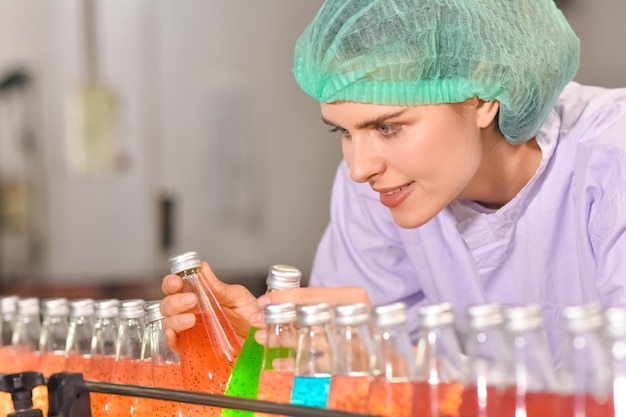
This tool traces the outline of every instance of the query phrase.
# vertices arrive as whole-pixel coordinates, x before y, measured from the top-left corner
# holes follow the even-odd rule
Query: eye
[[[349,138],[350,136],[349,132],[345,129],[341,128],[337,126],[335,126],[328,130],[331,132],[336,133],[334,132],[339,132],[342,138]]]
[[[402,127],[398,125],[393,123],[388,123],[386,124],[382,124],[377,126],[376,129],[385,136],[392,136],[400,132]]]

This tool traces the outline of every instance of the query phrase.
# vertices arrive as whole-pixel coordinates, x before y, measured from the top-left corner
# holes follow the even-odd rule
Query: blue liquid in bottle
[[[291,404],[319,408],[325,408],[327,404],[327,400],[330,388],[331,375],[324,375],[320,376],[295,376],[292,393]]]

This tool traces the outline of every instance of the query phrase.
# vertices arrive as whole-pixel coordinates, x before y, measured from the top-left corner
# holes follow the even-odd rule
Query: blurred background
[[[265,291],[265,277],[270,264],[283,263],[301,268],[307,281],[316,245],[326,226],[331,183],[341,156],[340,141],[321,124],[318,104],[300,91],[291,74],[294,42],[323,1],[319,0],[0,0],[0,294],[79,297],[161,298],[160,279],[168,272],[167,257],[188,250],[198,251],[224,281],[242,283],[258,294]],[[622,0],[559,0],[559,4],[582,41],[582,62],[576,81],[608,87],[626,87],[625,25],[626,3]]]

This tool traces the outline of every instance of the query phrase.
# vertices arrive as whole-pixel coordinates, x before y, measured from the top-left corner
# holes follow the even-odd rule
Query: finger
[[[166,343],[169,348],[177,352],[178,352],[178,334],[172,329],[167,328],[169,329],[165,329],[165,333]]]
[[[258,304],[261,308],[265,305],[270,303],[273,304],[289,302],[297,304],[313,304],[325,302],[332,305],[362,302],[370,303],[369,297],[364,289],[357,287],[311,287],[309,288],[302,288],[272,292],[259,297]]]
[[[163,298],[160,303],[160,311],[165,317],[174,316],[183,313],[188,312],[197,305],[197,298],[195,294],[187,292],[183,293],[176,293]]]
[[[180,314],[169,317],[165,317],[163,320],[163,327],[167,330],[171,330],[177,333],[180,333],[193,327],[196,321],[195,314],[191,313],[187,313],[183,314]]]
[[[259,344],[263,345],[266,343],[267,339],[267,333],[265,330],[261,329],[260,329],[256,331],[255,335],[255,339]]]
[[[183,282],[182,278],[176,275],[171,274],[165,276],[162,281],[161,288],[162,292],[167,295],[173,294],[182,291],[183,287]]]

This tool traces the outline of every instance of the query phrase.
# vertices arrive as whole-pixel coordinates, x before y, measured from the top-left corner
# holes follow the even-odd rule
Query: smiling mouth
[[[385,192],[381,192],[380,194],[385,196],[389,196],[397,193],[400,192],[408,187],[409,184],[405,184],[405,185],[391,191]]]

